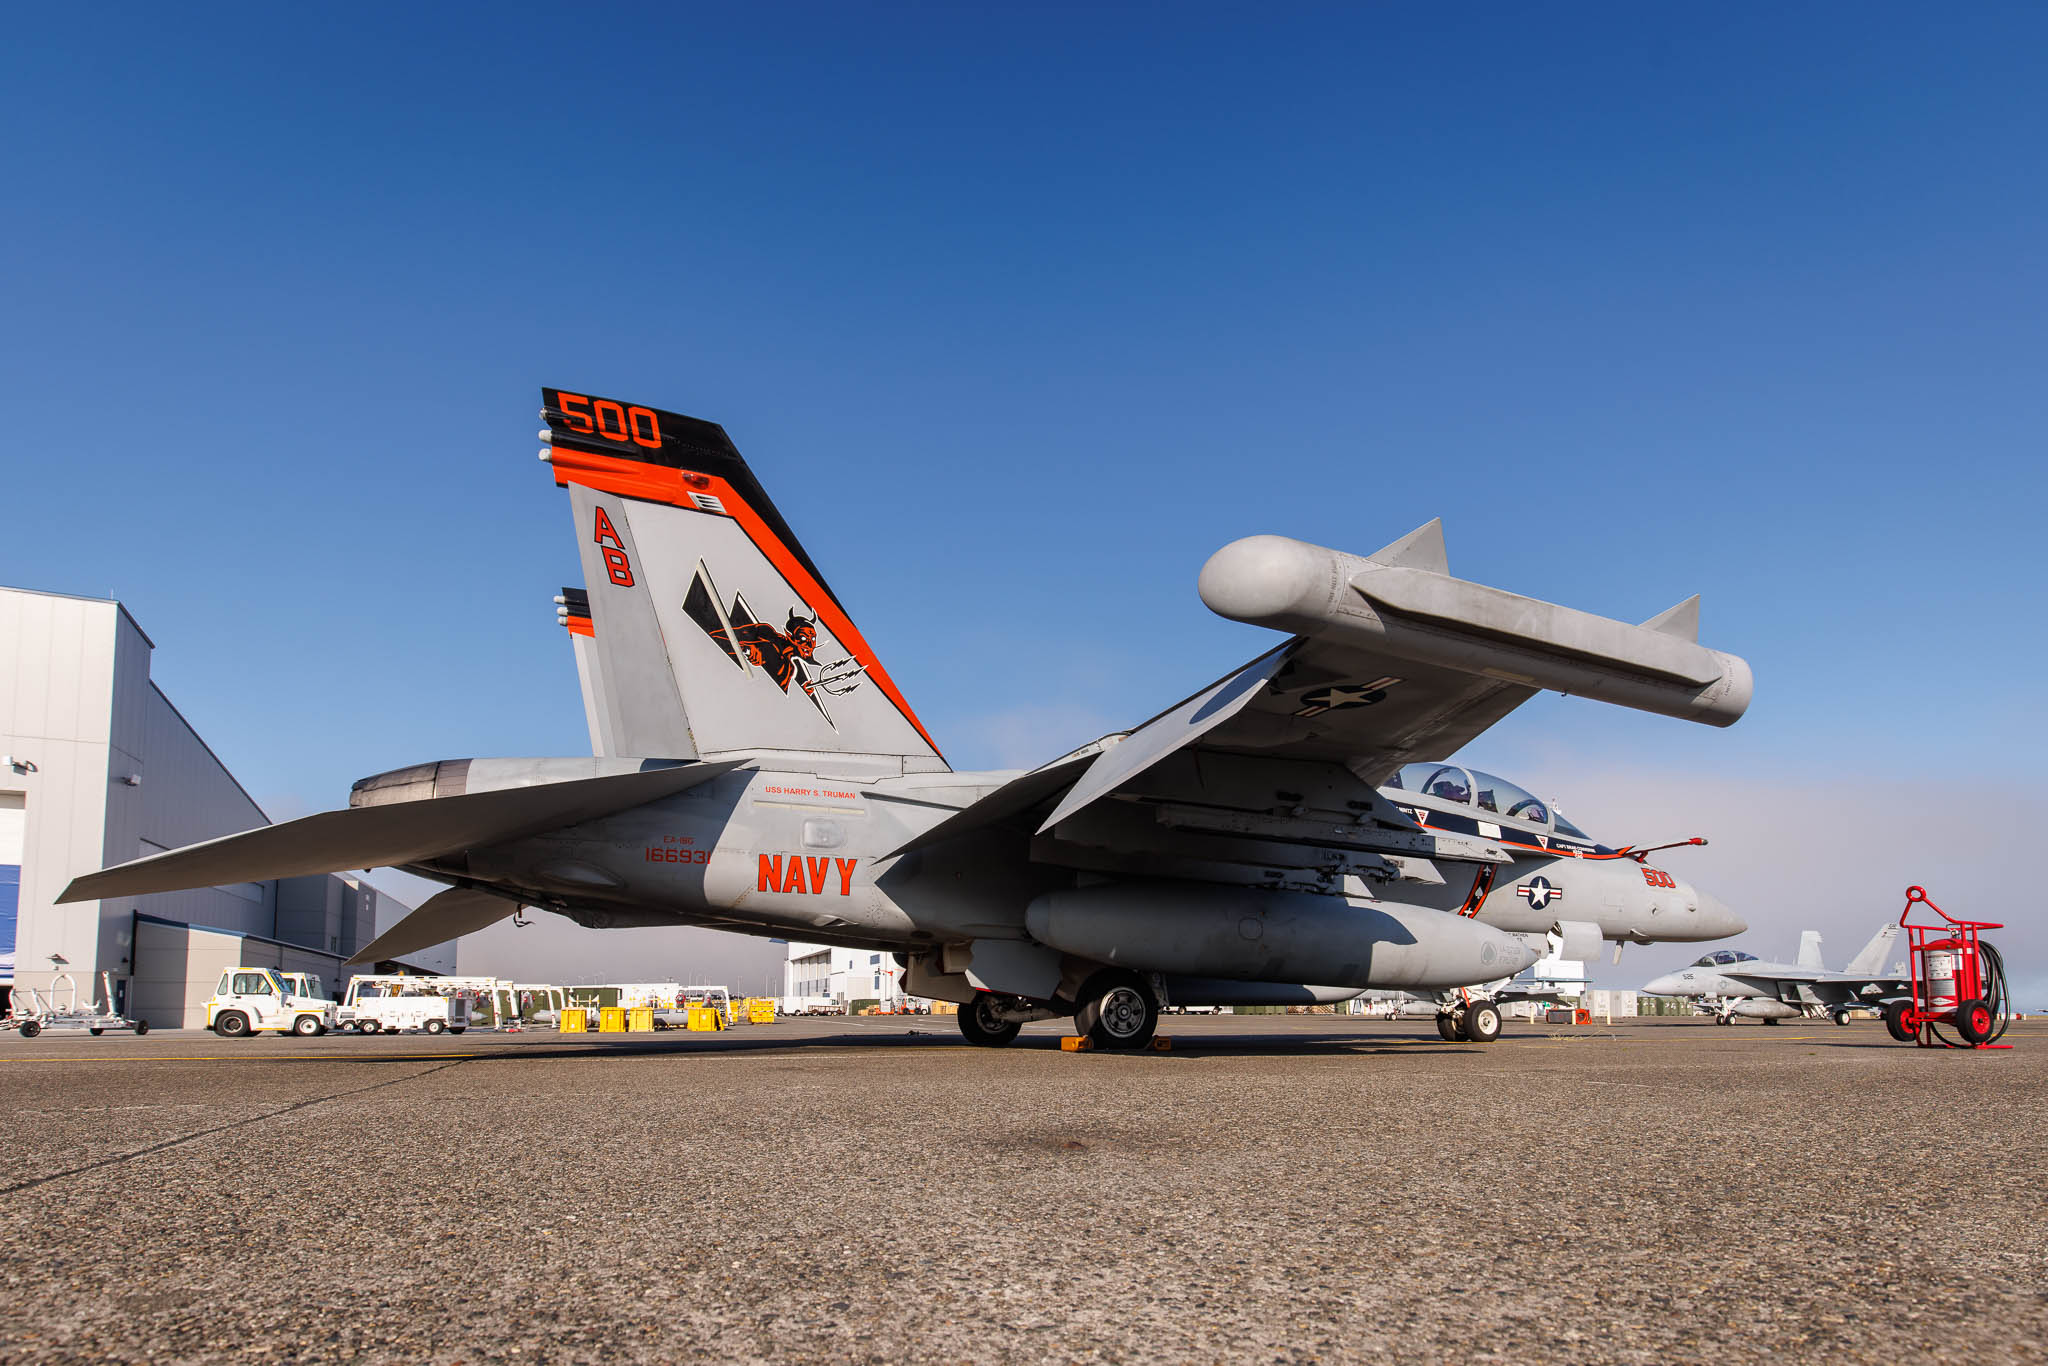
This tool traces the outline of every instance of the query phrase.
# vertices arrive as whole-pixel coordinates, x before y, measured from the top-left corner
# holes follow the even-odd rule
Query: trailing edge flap
[[[521,903],[488,892],[467,888],[451,888],[435,895],[344,963],[346,967],[397,958],[453,940],[484,928],[517,912]]]
[[[603,817],[682,792],[740,766],[741,760],[672,764],[624,774],[331,811],[142,858],[75,879],[56,900],[61,903],[413,863],[439,855],[502,842]]]
[[[1282,668],[1300,641],[1293,640],[1272,650],[1135,730],[1117,745],[1099,756],[1037,831],[1041,834],[1222,724],[1243,709]]]
[[[1118,737],[1107,737],[1015,778],[891,851],[886,857],[900,856],[1006,820],[1032,808],[1070,786],[1096,757],[1112,746]]]

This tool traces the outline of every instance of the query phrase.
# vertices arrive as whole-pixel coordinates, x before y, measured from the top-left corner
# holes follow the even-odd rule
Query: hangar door
[[[12,982],[18,918],[20,877],[25,835],[25,796],[19,793],[0,793],[0,983]]]

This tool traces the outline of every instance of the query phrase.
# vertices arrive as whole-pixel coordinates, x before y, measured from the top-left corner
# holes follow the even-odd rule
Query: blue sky
[[[712,8],[48,7],[14,19],[0,65],[8,207],[0,215],[9,434],[0,582],[123,599],[157,640],[156,678],[274,816],[332,805],[356,775],[431,757],[585,749],[573,670],[549,597],[577,573],[564,501],[532,454],[539,385],[577,386],[723,422],[956,763],[1025,763],[1148,715],[1266,646],[1258,632],[1208,615],[1194,574],[1224,541],[1270,530],[1362,553],[1442,515],[1456,573],[1636,620],[1701,590],[1705,640],[1753,661],[1758,700],[1727,733],[1558,698],[1538,701],[1481,741],[1474,758],[1540,788],[1544,771],[1642,771],[1656,781],[1890,793],[1872,816],[1912,812],[1919,784],[2040,795],[2041,504],[2048,365],[2042,8],[1845,5],[1687,9],[1625,5],[1295,8]]]

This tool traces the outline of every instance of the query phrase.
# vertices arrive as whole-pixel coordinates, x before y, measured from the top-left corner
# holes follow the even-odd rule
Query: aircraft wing
[[[1142,726],[1095,761],[1040,827],[1043,831],[1121,787],[1172,754],[1189,748],[1249,753],[1267,758],[1337,763],[1376,787],[1407,762],[1448,756],[1537,693],[1538,688],[1396,658],[1388,654],[1301,637],[1254,660]]]
[[[679,793],[737,767],[740,761],[678,763],[626,773],[335,810],[138,859],[76,878],[56,900],[60,903],[412,863],[457,850],[494,844],[591,820]]]
[[[1724,966],[1716,969],[1719,974],[1761,991],[1777,994],[1782,986],[1789,985],[1811,988],[1816,994],[1836,1003],[1869,999],[1863,992],[1864,987],[1876,986],[1879,995],[1901,995],[1911,988],[1907,978],[1867,974],[1851,974],[1821,969],[1775,969],[1769,974],[1758,975],[1746,974]]]

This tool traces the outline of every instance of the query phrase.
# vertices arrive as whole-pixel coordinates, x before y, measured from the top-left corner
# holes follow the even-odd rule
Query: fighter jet
[[[1492,1038],[1499,1012],[1460,993],[1528,966],[1557,938],[1713,938],[1742,928],[1726,909],[1627,850],[1599,846],[1508,783],[1430,762],[1455,752],[1545,687],[1718,727],[1740,719],[1753,691],[1746,662],[1697,643],[1697,598],[1635,626],[1452,578],[1434,521],[1366,558],[1266,534],[1225,545],[1202,567],[1197,590],[1219,615],[1286,633],[1280,643],[1148,721],[1023,772],[956,772],[723,430],[712,423],[592,395],[543,389],[542,457],[570,502],[587,588],[561,605],[576,640],[595,752],[592,757],[441,760],[360,779],[345,808],[144,858],[77,879],[60,900],[74,901],[365,867],[394,866],[449,886],[357,957],[366,962],[442,942],[535,906],[592,927],[686,924],[895,952],[909,993],[960,1003],[960,1032],[976,1045],[1007,1045],[1028,1021],[1069,1015],[1100,1048],[1145,1047],[1165,1006],[1334,999],[1379,987],[1435,993],[1466,1038]]]
[[[1886,968],[1884,961],[1901,930],[1896,923],[1883,926],[1841,973],[1827,970],[1822,963],[1819,932],[1803,932],[1797,963],[1767,962],[1745,951],[1721,950],[1705,955],[1690,966],[1657,978],[1641,989],[1648,994],[1690,998],[1722,1026],[1738,1018],[1757,1019],[1770,1026],[1788,1018],[1825,1015],[1839,1025],[1848,1025],[1852,1007],[1867,1006],[1886,1010],[1889,1003],[1908,996],[1910,984],[1903,961]]]

